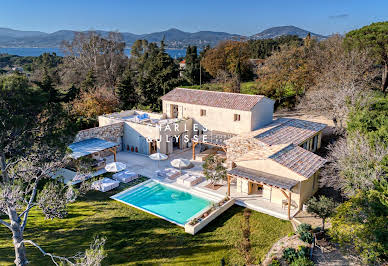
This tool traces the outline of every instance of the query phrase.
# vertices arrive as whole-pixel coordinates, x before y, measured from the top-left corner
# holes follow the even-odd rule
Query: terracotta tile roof
[[[282,165],[299,174],[304,177],[308,178],[312,175],[318,170],[326,163],[325,159],[309,151],[298,146],[290,145],[289,146],[269,157],[271,159]]]
[[[236,110],[249,111],[259,102],[265,97],[261,95],[253,95],[233,93],[211,91],[181,88],[176,88],[163,96],[162,95],[161,99],[167,101],[186,103],[207,106],[223,108]]]
[[[275,145],[289,143],[293,144],[298,145],[326,127],[326,125],[324,124],[314,122],[305,120],[293,119],[284,122],[277,126],[257,135],[256,138],[265,143],[269,145]]]
[[[283,177],[268,173],[239,166],[238,166],[227,172],[229,173],[228,174],[239,177],[243,177],[257,182],[285,189],[290,190],[297,184],[299,183],[299,181]]]

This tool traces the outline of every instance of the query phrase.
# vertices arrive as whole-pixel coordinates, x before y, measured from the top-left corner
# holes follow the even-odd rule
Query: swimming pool
[[[174,223],[183,226],[193,217],[211,206],[213,202],[186,192],[171,188],[157,182],[150,180],[139,186],[126,190],[111,197],[111,198],[147,212]]]

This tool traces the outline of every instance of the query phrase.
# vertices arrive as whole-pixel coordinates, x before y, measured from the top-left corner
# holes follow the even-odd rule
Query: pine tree
[[[42,81],[38,83],[39,87],[45,92],[48,94],[48,102],[57,102],[59,99],[59,95],[57,90],[53,85],[53,81],[46,68],[44,68],[44,72],[43,74]]]
[[[188,46],[186,50],[186,55],[185,57],[186,65],[185,69],[183,73],[184,78],[192,85],[199,84],[200,75],[199,68],[200,68],[199,59],[196,46]]]
[[[123,105],[123,108],[127,109],[131,109],[136,106],[136,105],[138,101],[138,96],[134,86],[133,77],[134,75],[130,68],[128,67],[124,72],[117,86],[116,91],[119,98]]]
[[[89,70],[88,74],[86,75],[85,79],[81,84],[80,86],[82,90],[89,90],[93,88],[95,88],[96,84],[96,78],[93,70]]]

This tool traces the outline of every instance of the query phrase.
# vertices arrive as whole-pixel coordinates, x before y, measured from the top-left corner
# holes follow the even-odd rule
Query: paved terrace
[[[146,155],[127,152],[117,152],[117,161],[123,162],[127,165],[127,169],[131,170],[137,173],[159,181],[166,184],[181,190],[187,191],[210,200],[217,201],[223,198],[227,195],[227,183],[223,181],[223,186],[217,190],[213,190],[205,187],[209,181],[205,181],[191,188],[177,184],[175,180],[171,180],[167,178],[163,179],[159,179],[155,174],[155,170],[172,167],[170,163],[173,159],[182,158],[190,160],[194,166],[193,168],[184,170],[184,171],[195,174],[202,174],[202,166],[203,162],[192,160],[192,149],[187,149],[183,151],[175,151],[167,160],[161,161],[153,161]],[[274,216],[278,218],[288,220],[287,209],[283,209],[281,205],[272,203],[267,200],[262,198],[258,195],[243,195],[237,192],[236,184],[231,184],[231,197],[236,198],[236,204],[247,207],[254,210]],[[296,214],[297,210],[290,209],[292,218]],[[107,158],[108,163],[109,162],[113,161],[113,156]],[[197,149],[199,153],[199,146]]]

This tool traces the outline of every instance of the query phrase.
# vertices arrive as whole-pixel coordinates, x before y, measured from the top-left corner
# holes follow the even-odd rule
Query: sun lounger
[[[98,190],[102,192],[106,192],[115,188],[118,187],[120,182],[109,178],[104,178],[100,180],[98,180],[92,183],[92,188]]]
[[[191,177],[191,175],[187,174],[183,174],[185,175],[182,175],[176,178],[178,184],[184,185],[184,180]]]
[[[202,182],[204,178],[202,176],[187,174],[177,177],[177,183],[188,187],[196,185]]]
[[[129,182],[139,177],[138,176],[135,172],[134,172],[127,170],[126,171],[122,171],[114,174],[113,173],[112,178],[120,182],[125,183]]]
[[[159,170],[155,172],[158,177],[164,178],[168,177],[170,179],[174,179],[181,175],[181,172],[179,170],[172,168],[167,168],[163,170]]]
[[[196,185],[201,182],[203,181],[203,177],[199,176],[190,176],[190,177],[183,180],[183,184],[186,186],[192,186]]]

